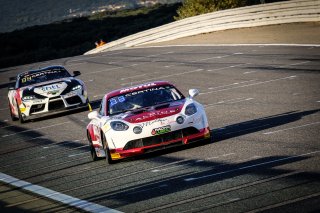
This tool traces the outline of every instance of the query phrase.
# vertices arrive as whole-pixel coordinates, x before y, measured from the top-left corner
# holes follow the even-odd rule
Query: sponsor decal
[[[169,120],[160,118],[158,119],[154,119],[156,120],[144,122],[139,125],[141,128],[148,126],[150,126],[156,123],[160,123],[160,125],[163,125],[169,122],[167,121]]]
[[[59,92],[59,90],[61,87],[62,86],[58,84],[54,84],[52,85],[44,86],[41,88],[43,92],[49,91],[48,94],[52,94],[49,92],[53,92],[55,93]]]
[[[153,129],[151,133],[153,135],[157,135],[164,134],[170,132],[171,132],[171,127],[172,126],[168,125],[166,126],[165,126]]]
[[[58,91],[60,90],[53,90],[55,91],[50,91],[46,93],[49,95],[55,95],[60,92]]]
[[[124,89],[120,91],[120,93],[124,93],[140,89],[147,88],[152,86],[156,86],[156,84],[154,83],[148,83],[150,84],[146,84],[134,87]]]
[[[151,112],[145,115],[143,115],[135,119],[131,119],[135,122],[144,121],[142,120],[150,119],[157,116],[167,115],[171,115],[176,113],[178,111],[175,109],[170,109],[166,110],[159,111],[153,112]]]

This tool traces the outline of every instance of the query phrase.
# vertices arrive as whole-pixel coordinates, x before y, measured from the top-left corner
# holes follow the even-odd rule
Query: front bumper
[[[188,144],[202,140],[211,138],[209,126],[196,132],[188,134],[183,134],[184,132],[187,133],[187,129],[184,129],[160,135],[142,139],[133,141],[129,141],[135,144],[130,147],[127,146],[123,148],[117,149],[111,149],[110,152],[112,160],[117,160],[142,154],[150,152],[164,149],[175,146],[179,146]],[[181,134],[177,132],[180,131]]]
[[[21,115],[23,116],[24,120],[28,120],[37,118],[45,116],[57,114],[65,111],[69,111],[76,110],[80,108],[83,108],[88,106],[88,102],[87,97],[88,96],[84,95],[74,94],[76,95],[68,96],[59,96],[48,98],[29,101],[23,101],[21,105],[18,107],[20,107]]]

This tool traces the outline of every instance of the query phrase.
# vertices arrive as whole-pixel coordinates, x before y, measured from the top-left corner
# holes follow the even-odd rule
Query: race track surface
[[[131,49],[70,58],[0,70],[0,172],[18,179],[73,197],[123,212],[311,212],[320,210],[320,93],[320,47],[308,46],[253,46],[191,46]],[[110,166],[103,160],[92,162],[87,144],[86,133],[86,126],[89,122],[87,117],[88,111],[79,111],[37,120],[23,124],[10,121],[7,105],[7,79],[22,71],[60,63],[71,71],[80,70],[82,74],[79,78],[85,81],[93,108],[97,108],[101,99],[106,92],[123,87],[156,80],[167,80],[173,83],[186,95],[189,88],[198,88],[201,94],[195,98],[205,106],[213,136],[212,142],[208,144],[200,143],[185,147],[171,149],[120,162]],[[11,206],[19,210],[26,203],[36,203],[38,199],[32,198],[21,201],[20,196],[11,197]],[[59,210],[49,205],[41,207],[41,211],[51,212]],[[40,211],[35,204],[29,211]],[[5,205],[5,198],[1,197],[1,204]],[[78,211],[76,208],[65,211]]]

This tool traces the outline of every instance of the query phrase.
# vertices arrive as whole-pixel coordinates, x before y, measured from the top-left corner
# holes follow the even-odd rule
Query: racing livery
[[[74,71],[72,76],[63,66],[51,66],[40,69],[29,71],[20,74],[15,77],[9,79],[16,81],[9,86],[8,96],[9,108],[12,120],[18,120],[22,123],[27,120],[42,116],[59,112],[63,110],[68,110],[80,107],[84,107],[88,105],[89,101],[88,100],[86,88],[83,82],[75,77],[81,74],[79,71]]]
[[[162,81],[158,81],[113,91],[105,95],[101,102],[100,109],[89,113],[88,116],[91,121],[87,127],[87,133],[92,159],[96,160],[102,157],[106,158],[109,164],[117,160],[172,146],[181,145],[206,139],[210,141],[210,131],[204,107],[192,98],[200,93],[195,89],[189,89],[189,97],[184,97],[181,92],[168,82]]]

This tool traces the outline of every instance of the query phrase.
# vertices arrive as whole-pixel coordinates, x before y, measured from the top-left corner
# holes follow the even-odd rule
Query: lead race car
[[[89,102],[85,85],[80,79],[76,79],[75,76],[82,74],[78,71],[74,71],[72,76],[63,66],[51,66],[40,69],[29,71],[20,74],[16,77],[10,78],[11,81],[15,81],[9,88],[8,97],[10,113],[12,120],[18,120],[22,123],[27,120],[50,114],[56,113],[81,107],[87,107]]]
[[[189,97],[184,97],[181,92],[168,82],[163,81],[159,81],[122,89],[111,92],[105,95],[101,102],[99,111],[92,111],[87,115],[91,121],[87,127],[87,133],[92,159],[96,160],[102,157],[106,157],[108,163],[111,164],[117,160],[165,148],[169,146],[181,145],[202,140],[210,140],[210,131],[204,107],[192,98],[200,93],[195,89],[189,89]]]

